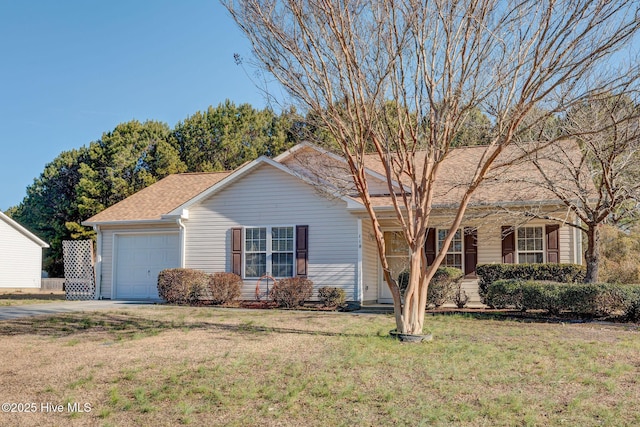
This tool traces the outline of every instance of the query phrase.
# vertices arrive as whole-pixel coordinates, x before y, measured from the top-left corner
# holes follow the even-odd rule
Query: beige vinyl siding
[[[189,209],[189,218],[185,223],[186,229],[185,266],[210,272],[231,271],[230,249],[231,227],[284,226],[309,225],[308,276],[314,283],[316,289],[323,286],[336,286],[344,289],[349,300],[357,299],[358,232],[357,219],[346,211],[345,203],[338,199],[327,199],[311,186],[296,178],[265,163]],[[256,285],[256,279],[246,280],[242,292],[242,298],[253,299]]]
[[[363,301],[368,302],[376,302],[378,298],[378,252],[372,230],[372,222],[369,220],[363,220],[362,223],[363,247],[363,263]]]
[[[28,237],[0,218],[0,288],[40,288],[41,284],[42,260],[42,247],[32,239]]]
[[[502,263],[502,246],[501,225],[513,225],[505,221],[505,223],[497,226],[489,225],[481,225],[478,229],[478,264]],[[559,229],[559,237],[560,259],[561,263],[572,263],[574,259],[574,238],[575,234],[570,226],[563,226],[561,225]],[[522,226],[533,227],[543,227],[548,223],[541,220],[533,220]]]
[[[149,224],[141,226],[124,226],[116,227],[114,226],[102,227],[101,231],[102,235],[102,246],[100,263],[100,267],[98,272],[101,276],[100,281],[100,297],[107,299],[112,299],[113,279],[114,267],[113,263],[114,247],[113,249],[114,235],[126,233],[137,233],[152,232],[156,233],[167,232],[178,232],[180,228],[176,225],[172,227],[170,224],[165,225],[161,224]]]
[[[501,225],[480,225],[478,229],[477,253],[478,257],[478,264],[502,263],[502,246]]]
[[[574,250],[573,238],[574,234],[573,232],[573,228],[569,226],[560,226],[559,233],[560,263],[573,263],[575,258],[574,257]]]

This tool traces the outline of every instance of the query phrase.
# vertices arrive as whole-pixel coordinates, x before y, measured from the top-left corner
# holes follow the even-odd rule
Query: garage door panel
[[[116,247],[116,263],[115,286],[117,299],[158,299],[157,286],[157,277],[161,270],[179,267],[179,238],[177,233],[172,234],[154,234],[118,235]]]

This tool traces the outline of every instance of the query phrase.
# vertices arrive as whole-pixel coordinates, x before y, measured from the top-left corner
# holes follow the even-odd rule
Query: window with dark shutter
[[[235,274],[242,276],[242,248],[243,244],[242,233],[242,228],[231,228],[231,271]]]
[[[308,271],[308,225],[297,225],[296,228],[296,276],[301,277],[307,277]]]
[[[436,228],[428,228],[426,237],[425,246],[425,253],[427,260],[427,265],[431,265],[435,261],[436,251]]]
[[[502,263],[511,264],[516,262],[515,234],[514,231],[513,226],[502,226]]]

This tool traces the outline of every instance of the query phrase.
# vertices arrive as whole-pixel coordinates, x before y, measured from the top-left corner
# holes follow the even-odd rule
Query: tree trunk
[[[599,275],[600,251],[600,232],[598,224],[590,224],[587,231],[587,247],[585,252],[586,264],[587,269],[586,270],[585,283],[597,283]]]
[[[425,259],[423,251],[419,250],[410,250],[410,270],[409,281],[405,293],[400,322],[397,322],[397,331],[401,333],[418,335],[423,333],[424,321],[424,313],[427,301],[426,302],[427,289],[432,275],[430,270],[425,271]]]

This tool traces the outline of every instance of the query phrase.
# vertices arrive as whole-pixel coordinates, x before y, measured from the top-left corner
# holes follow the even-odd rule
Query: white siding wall
[[[230,248],[230,231],[232,227],[289,225],[309,225],[308,277],[314,282],[315,287],[334,286],[343,288],[346,292],[348,301],[356,298],[358,244],[357,218],[347,212],[343,201],[325,199],[311,186],[269,165],[262,165],[215,194],[189,209],[189,219],[185,221],[186,231],[185,266],[210,272],[231,271]],[[242,298],[253,299],[256,280],[247,280],[243,289]]]
[[[103,298],[112,299],[113,277],[114,270],[113,259],[113,251],[114,235],[122,233],[160,232],[175,232],[180,230],[176,223],[176,226],[166,225],[151,225],[131,227],[115,227],[111,226],[102,228],[102,252],[100,261],[98,274],[101,275],[100,282],[100,296]]]
[[[4,221],[0,218],[0,288],[40,288],[41,282],[42,260],[42,247],[38,244]]]

